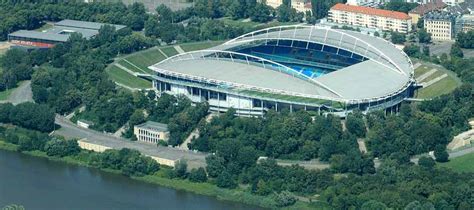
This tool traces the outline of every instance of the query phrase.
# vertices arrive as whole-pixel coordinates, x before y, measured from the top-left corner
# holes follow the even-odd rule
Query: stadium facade
[[[322,27],[296,25],[274,27],[252,32],[238,37],[223,44],[209,49],[184,53],[173,56],[149,67],[153,72],[153,86],[157,91],[177,95],[185,95],[194,102],[208,102],[212,111],[224,112],[232,106],[239,115],[261,115],[270,109],[295,111],[300,110],[314,111],[320,114],[329,112],[343,117],[356,109],[365,112],[395,107],[413,94],[415,85],[413,66],[408,56],[389,42],[379,38],[352,31],[331,29]]]

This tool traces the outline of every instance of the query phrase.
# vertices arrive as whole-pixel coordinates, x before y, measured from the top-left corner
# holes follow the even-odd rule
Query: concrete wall
[[[108,149],[112,149],[112,148],[100,145],[87,142],[86,142],[82,140],[77,140],[78,144],[81,149],[88,150],[96,152],[103,152]]]
[[[88,150],[101,153],[108,149],[113,149],[113,148],[88,142],[87,142],[84,140],[77,140],[78,144],[81,149]],[[171,167],[175,167],[176,163],[180,160],[174,160],[157,157],[148,155],[145,155],[151,158],[157,162],[161,165],[165,165]]]

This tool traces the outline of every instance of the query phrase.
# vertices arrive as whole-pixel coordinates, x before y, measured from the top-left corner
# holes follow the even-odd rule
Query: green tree
[[[434,167],[436,163],[435,162],[431,157],[427,157],[423,156],[422,158],[421,156],[418,162],[418,166],[419,165],[424,168],[427,169],[433,169],[433,167]]]
[[[347,116],[346,121],[346,127],[349,132],[355,135],[360,138],[365,137],[366,133],[366,128],[362,113],[358,112],[354,113],[352,113]]]
[[[181,160],[175,165],[175,169],[174,170],[177,176],[178,177],[184,179],[186,178],[188,174],[187,172],[187,168],[188,166],[186,161],[185,160]]]
[[[232,176],[233,175],[226,170],[217,176],[217,178],[216,183],[218,187],[225,188],[233,189],[234,188],[238,185]]]
[[[274,199],[278,207],[284,207],[293,205],[296,201],[297,200],[290,192],[286,191],[282,191],[282,192],[275,195]]]
[[[404,34],[397,32],[391,32],[391,39],[392,43],[397,44],[403,44],[406,40],[405,34]]]
[[[420,43],[430,43],[431,41],[431,34],[429,33],[424,29],[419,29],[417,33],[418,39]]]
[[[374,200],[370,200],[362,204],[361,209],[362,210],[384,210],[388,208],[384,203]]]
[[[434,152],[434,156],[435,156],[437,162],[445,162],[449,161],[449,155],[446,150],[446,147],[442,145],[437,145],[435,148]]]
[[[463,58],[464,56],[463,52],[461,48],[457,42],[451,46],[450,52],[450,56],[452,57],[459,58]]]
[[[210,155],[206,157],[206,171],[207,171],[209,176],[214,178],[218,176],[225,170],[225,162],[224,158],[221,157],[216,155]]]
[[[54,138],[50,141],[47,142],[44,149],[47,155],[50,156],[60,156],[58,157],[70,156],[78,154],[80,151],[80,149],[77,143],[77,141],[73,140],[63,140]]]
[[[193,182],[206,182],[207,180],[207,175],[204,168],[200,167],[197,169],[192,169],[189,175],[189,180]]]

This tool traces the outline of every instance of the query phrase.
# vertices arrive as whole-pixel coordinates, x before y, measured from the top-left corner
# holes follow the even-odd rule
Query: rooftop
[[[72,33],[77,33],[81,34],[84,38],[89,39],[99,33],[98,30],[103,26],[108,24],[102,23],[98,23],[82,21],[70,20],[65,20],[55,23],[53,27],[44,31],[40,32],[41,31],[19,30],[8,35],[12,36],[24,38],[45,40],[57,42],[66,42],[71,34]],[[112,25],[118,30],[127,27],[123,25]]]
[[[154,130],[162,132],[164,132],[168,131],[168,126],[169,125],[156,122],[150,121],[148,121],[146,122],[135,126],[137,127],[149,130]]]
[[[368,7],[360,6],[348,5],[340,3],[339,3],[330,8],[333,10],[338,10],[356,13],[362,13],[362,14],[378,16],[396,19],[406,20],[411,19],[411,17],[404,13],[395,11],[379,9]]]
[[[414,14],[423,15],[429,12],[443,9],[444,8],[448,6],[443,2],[441,0],[437,0],[437,1],[430,2],[425,4],[422,4],[411,10],[409,13]]]
[[[426,14],[423,18],[426,20],[430,20],[445,21],[453,21],[456,17],[456,16],[450,13],[441,11],[434,11]]]
[[[53,24],[56,26],[61,26],[77,28],[90,29],[95,30],[99,30],[102,26],[106,25],[110,25],[115,27],[116,30],[120,30],[126,27],[127,26],[121,25],[109,24],[94,22],[85,21],[81,21],[75,20],[66,19]]]
[[[236,39],[208,50],[179,55],[168,59],[150,67],[153,71],[197,81],[206,81],[220,85],[222,81],[231,83],[231,87],[239,89],[247,89],[251,87],[258,87],[260,91],[268,89],[273,90],[267,92],[287,94],[306,97],[326,99],[330,98],[335,101],[356,100],[383,97],[403,88],[409,83],[413,70],[410,61],[403,52],[388,42],[379,38],[362,34],[357,32],[311,27],[283,30],[276,27],[274,31],[270,29],[261,29],[269,33],[259,31]],[[313,79],[315,82],[309,81],[284,73],[266,68],[258,63],[252,65],[245,62],[236,62],[236,60],[217,58],[210,56],[215,51],[229,52],[236,47],[253,43],[261,43],[265,44],[267,39],[292,40],[306,40],[310,42],[319,43],[342,48],[363,55],[370,59],[362,62]]]

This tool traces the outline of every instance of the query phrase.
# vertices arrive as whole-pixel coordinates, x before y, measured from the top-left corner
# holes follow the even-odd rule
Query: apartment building
[[[412,28],[412,22],[411,17],[404,13],[394,11],[378,9],[367,7],[348,5],[340,3],[332,7],[329,12],[328,17],[328,21],[343,24],[369,28],[377,28],[386,31],[395,31],[403,33],[409,32]]]
[[[164,124],[150,121],[146,121],[148,122],[134,126],[134,134],[139,142],[140,141],[151,143],[158,143],[160,140],[167,141],[169,137],[168,125]]]
[[[312,12],[311,0],[291,0],[291,7],[294,8],[297,12],[301,12],[306,13],[307,11]],[[266,4],[271,7],[276,8],[283,4],[283,0],[266,0]],[[262,0],[258,1],[261,2],[261,1]]]
[[[453,15],[449,13],[443,12],[433,12],[426,14],[424,17],[424,27],[429,34],[430,32],[432,36],[432,40],[441,41],[448,41],[453,39],[454,37],[454,31],[455,19]]]
[[[456,19],[455,28],[455,33],[457,36],[457,33],[462,32],[467,32],[473,30],[474,30],[474,15],[465,15],[461,16]]]
[[[437,11],[441,11],[443,9],[447,7],[447,5],[443,2],[439,0],[437,0],[435,1],[429,2],[425,4],[422,4],[418,6],[412,10],[407,14],[411,17],[412,17],[412,21],[414,24],[418,23],[419,19],[429,12]]]

